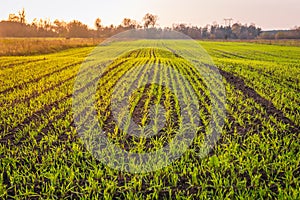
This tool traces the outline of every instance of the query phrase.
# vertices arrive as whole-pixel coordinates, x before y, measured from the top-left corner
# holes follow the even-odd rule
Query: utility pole
[[[224,18],[225,26],[227,26],[231,27],[231,24],[233,20],[232,18]]]

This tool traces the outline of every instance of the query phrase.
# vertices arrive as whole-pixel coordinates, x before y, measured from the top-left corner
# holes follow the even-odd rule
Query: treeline
[[[25,10],[23,9],[17,14],[10,14],[8,20],[0,21],[0,37],[54,37],[77,38],[106,38],[121,32],[132,29],[142,30],[151,28],[152,36],[156,35],[158,37],[162,32],[166,32],[173,30],[183,33],[194,39],[249,39],[300,39],[300,28],[293,30],[284,32],[280,32],[273,34],[264,32],[253,24],[249,25],[243,25],[239,23],[236,23],[231,26],[224,26],[216,24],[203,27],[189,26],[185,24],[175,24],[171,27],[161,28],[155,28],[157,23],[158,17],[149,13],[144,16],[141,23],[129,18],[124,18],[121,24],[117,26],[113,25],[107,26],[102,26],[100,18],[97,18],[94,24],[96,29],[92,29],[78,20],[74,20],[70,22],[66,22],[62,20],[54,20],[54,21],[39,19],[34,19],[31,23],[27,23]]]
[[[291,30],[286,30],[270,31],[266,31],[261,34],[260,33],[259,39],[263,39],[272,40],[277,39],[275,40],[282,39],[300,39],[300,27],[296,27],[295,29]]]
[[[253,39],[257,38],[260,34],[261,32],[261,28],[258,28],[253,24],[249,26],[236,23],[231,26],[221,26],[217,24],[213,25],[207,25],[206,27],[200,28],[202,27],[193,26],[191,27],[184,24],[173,25],[172,29],[183,33],[191,37],[191,38],[200,39]]]

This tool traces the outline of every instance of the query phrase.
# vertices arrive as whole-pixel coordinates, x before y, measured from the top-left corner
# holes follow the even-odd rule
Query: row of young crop
[[[57,87],[51,87],[59,83],[59,78],[63,82],[74,75],[79,65],[63,70],[59,73],[53,73],[47,78],[42,78],[36,83],[28,83],[41,75],[49,74],[67,65],[66,63],[49,66],[46,71],[31,71],[26,76],[25,87],[7,91],[6,95],[1,96],[1,102],[6,102],[1,109],[2,121],[1,139],[0,186],[0,193],[3,198],[15,197],[24,198],[135,198],[199,198],[218,197],[222,199],[240,196],[252,199],[276,197],[280,198],[289,197],[296,200],[299,196],[299,136],[289,132],[289,125],[269,114],[268,109],[265,105],[254,99],[241,89],[242,82],[234,83],[224,78],[227,99],[226,104],[227,118],[221,139],[209,156],[202,158],[197,154],[197,150],[203,141],[202,135],[203,131],[199,132],[190,149],[180,158],[170,165],[158,171],[144,174],[132,174],[111,169],[98,161],[86,149],[80,139],[73,124],[72,101],[73,85],[73,79]],[[129,96],[130,87],[126,91],[115,88],[116,83],[123,84],[132,83],[129,79],[121,79],[125,73],[138,78],[136,84],[139,92],[133,94],[130,113],[143,104],[140,118],[147,117],[148,108],[152,106],[150,100],[152,96],[157,95],[157,100],[164,99],[167,119],[179,113],[179,106],[174,95],[163,88],[152,85],[148,88],[142,85],[150,77],[160,83],[164,82],[167,87],[184,91],[186,99],[191,94],[178,75],[173,69],[188,80],[198,99],[200,109],[199,114],[202,120],[207,123],[210,106],[207,89],[201,80],[201,76],[192,67],[176,56],[171,57],[165,51],[145,49],[133,52],[134,59],[128,58],[117,60],[107,68],[107,72],[100,80],[96,97],[100,124],[109,121],[108,113],[111,93],[116,89],[115,97]],[[63,57],[67,56],[73,59],[72,54],[81,54],[82,50],[73,50],[51,57],[54,63],[57,57]],[[111,140],[122,145],[119,139],[124,136],[117,130],[108,135]],[[78,90],[88,92],[84,85],[93,84],[98,80],[88,79]],[[246,80],[251,80],[251,76],[256,74],[246,73],[233,73],[237,78],[239,74]],[[29,96],[30,104],[19,102],[12,104],[14,97],[24,100]],[[84,120],[89,119],[86,114],[84,105],[79,105],[79,110],[83,112]],[[152,67],[157,70],[151,77],[145,73]],[[145,151],[135,140],[132,146],[137,147],[136,151]],[[163,137],[156,143],[157,147],[165,141],[166,137]],[[93,65],[94,61],[90,60],[86,67],[98,67]],[[222,68],[222,64],[218,63],[222,69],[232,72],[229,67]],[[158,115],[159,107],[156,103],[154,109]],[[26,88],[31,91],[21,97]],[[8,88],[10,84],[6,83],[2,91]],[[260,95],[267,98],[264,89]],[[246,68],[246,65],[236,65],[236,67]],[[39,93],[33,95],[36,86]],[[158,65],[166,66],[160,71]],[[22,63],[18,68],[27,67]],[[47,94],[41,94],[50,88]],[[246,86],[252,82],[245,81]],[[119,118],[125,119],[122,113]],[[83,72],[79,77],[87,75]],[[17,117],[19,112],[23,115]],[[46,88],[41,88],[44,83]],[[1,79],[4,83],[7,79]],[[38,60],[37,56],[32,58]],[[11,77],[19,75],[16,73]],[[42,68],[42,64],[37,68]]]
[[[232,57],[228,58],[222,58],[214,57],[215,55],[212,51],[211,55],[213,56],[216,65],[222,69],[244,79],[247,85],[255,90],[261,96],[274,104],[277,110],[281,111],[290,119],[299,126],[299,106],[300,102],[299,89],[300,86],[298,69],[299,67],[299,61],[297,64],[297,56],[291,54],[289,58],[286,58],[279,56],[280,53],[284,55],[289,53],[288,49],[283,50],[279,48],[276,53],[278,54],[278,58],[276,58],[272,61],[266,61],[264,53],[260,54],[261,60],[241,59]],[[250,47],[249,52],[256,51]],[[238,52],[238,49],[234,50]]]

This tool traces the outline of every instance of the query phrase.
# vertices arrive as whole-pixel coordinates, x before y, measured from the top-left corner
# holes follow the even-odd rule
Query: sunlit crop
[[[25,199],[30,198],[137,199],[201,199],[205,198],[216,199],[274,199],[300,199],[300,129],[300,47],[233,42],[199,42],[208,52],[219,69],[226,88],[226,117],[221,138],[210,154],[201,160],[198,153],[210,118],[211,107],[207,88],[197,71],[181,58],[171,52],[153,48],[141,48],[124,55],[112,63],[98,83],[96,106],[100,124],[112,142],[128,151],[141,152],[153,151],[160,148],[172,139],[180,119],[181,108],[175,94],[167,88],[172,85],[184,92],[184,102],[190,102],[189,93],[181,79],[172,74],[170,70],[175,69],[187,79],[197,95],[197,102],[200,109],[198,113],[202,123],[198,128],[197,135],[189,149],[182,157],[161,170],[142,174],[133,174],[112,169],[95,159],[85,147],[77,133],[73,118],[72,103],[73,86],[81,64],[93,48],[89,47],[65,50],[56,53],[32,56],[0,56],[0,199],[16,198]],[[110,97],[114,90],[115,84],[127,84],[126,79],[118,80],[129,71],[132,77],[141,77],[138,88],[128,99],[133,120],[142,127],[151,121],[151,116],[159,116],[165,119],[165,125],[159,136],[147,138],[128,137],[125,131],[121,131],[111,117],[110,108]],[[143,79],[149,78],[145,71],[147,67],[154,67],[152,77],[159,83],[166,81],[165,88],[158,84],[143,85]],[[123,127],[129,127],[130,122],[122,112],[114,120],[125,122]],[[151,122],[153,131],[159,129],[159,120]],[[116,96],[122,98],[126,90],[116,90]],[[91,66],[94,60],[88,60]],[[145,135],[152,133],[145,131]]]

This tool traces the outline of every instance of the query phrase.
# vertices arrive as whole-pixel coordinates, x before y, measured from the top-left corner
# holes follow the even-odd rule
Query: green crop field
[[[300,48],[296,46],[260,44],[237,42],[220,42],[198,41],[208,53],[219,70],[226,92],[225,117],[221,136],[217,143],[207,156],[201,158],[199,151],[212,109],[208,87],[194,67],[174,52],[155,48],[141,48],[128,52],[112,62],[103,73],[98,83],[95,104],[99,123],[108,137],[114,144],[127,151],[138,153],[156,151],[174,138],[181,116],[180,100],[185,104],[194,103],[199,106],[198,116],[201,120],[201,124],[197,124],[196,136],[188,149],[181,157],[162,169],[146,173],[131,173],[114,169],[97,160],[86,147],[75,126],[72,105],[75,80],[85,72],[80,71],[82,64],[92,51],[94,47],[82,47],[49,54],[25,56],[0,56],[0,63],[0,198],[38,199],[42,198],[99,199],[258,199],[300,199]],[[153,131],[159,129],[159,120],[149,123],[151,116],[163,115],[165,122],[163,130],[156,136],[138,138],[126,135],[126,128],[129,129],[130,122],[124,113],[119,113],[115,120],[124,121],[125,131],[120,130],[112,117],[110,97],[114,94],[120,100],[133,85],[130,77],[124,80],[120,78],[129,72],[132,78],[139,77],[136,83],[138,87],[129,99],[131,117],[141,128],[150,123]],[[153,67],[151,78],[159,84],[144,84],[144,80],[150,77],[146,71]],[[170,87],[177,88],[178,93],[182,93],[183,99],[178,99]],[[177,71],[188,81],[191,87],[187,87],[181,77],[171,70]],[[94,67],[94,60],[86,60],[84,65]],[[118,84],[125,85],[125,89],[116,89]],[[89,116],[82,107],[83,118]],[[142,130],[145,135],[151,135],[151,131]],[[139,46],[143,47],[143,41],[139,41]],[[107,60],[111,59],[113,55],[107,55]],[[76,88],[76,92],[80,92],[82,88]],[[160,85],[164,80],[165,86]]]

